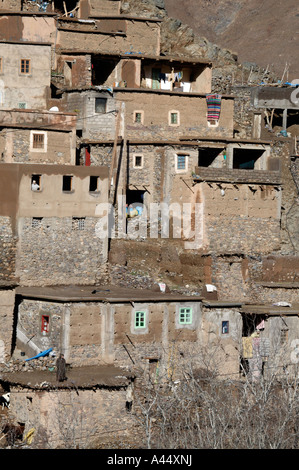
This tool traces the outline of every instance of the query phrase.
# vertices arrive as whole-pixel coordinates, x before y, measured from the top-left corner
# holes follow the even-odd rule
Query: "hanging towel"
[[[260,330],[265,328],[265,323],[263,319],[256,327],[257,330]]]
[[[250,337],[242,337],[243,354],[243,358],[247,359],[252,358],[253,354],[252,343],[252,338]]]
[[[220,94],[208,94],[207,96],[206,94],[207,108],[207,120],[210,121],[218,121],[220,116],[221,106],[221,98],[222,98]]]

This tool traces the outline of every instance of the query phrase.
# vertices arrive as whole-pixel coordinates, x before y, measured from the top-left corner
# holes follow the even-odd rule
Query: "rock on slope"
[[[181,3],[177,0],[165,0],[165,5],[168,16],[176,18],[189,25],[196,35],[205,37],[210,41],[217,44],[221,47],[230,49],[237,52],[240,62],[248,61],[254,62],[263,67],[268,67],[281,77],[288,63],[288,71],[283,78],[291,80],[299,77],[299,64],[298,60],[299,46],[299,4],[298,0],[196,0],[185,0]]]

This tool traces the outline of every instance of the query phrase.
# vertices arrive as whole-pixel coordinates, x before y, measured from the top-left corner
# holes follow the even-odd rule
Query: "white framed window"
[[[133,168],[136,169],[142,169],[143,167],[143,165],[144,159],[142,154],[135,154],[137,155],[133,155]]]
[[[169,110],[168,121],[169,126],[173,126],[176,127],[180,125],[180,115],[179,111],[175,110],[171,110],[170,112]]]
[[[139,124],[143,124],[144,122],[144,111],[140,110],[135,110],[133,114],[133,122]]]
[[[30,151],[33,152],[46,152],[47,150],[47,132],[43,131],[30,131]]]
[[[189,156],[188,154],[180,153],[175,155],[175,169],[177,173],[183,173],[187,172],[188,168],[188,164]]]
[[[219,121],[217,120],[208,120],[207,123],[208,123],[208,127],[218,127],[219,125]]]

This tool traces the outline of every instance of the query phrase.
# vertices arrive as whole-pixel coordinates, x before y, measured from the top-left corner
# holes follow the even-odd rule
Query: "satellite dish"
[[[59,110],[57,106],[55,106],[49,109],[51,110],[48,111],[58,112]]]

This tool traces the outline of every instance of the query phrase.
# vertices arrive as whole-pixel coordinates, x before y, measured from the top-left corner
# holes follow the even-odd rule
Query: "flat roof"
[[[227,143],[234,143],[238,144],[239,143],[262,145],[269,145],[273,142],[269,140],[256,139],[242,138],[237,138],[215,137],[201,137],[187,136],[183,136],[179,138],[181,139],[179,140],[187,140],[192,141],[196,140],[209,141],[215,140],[220,141]],[[224,97],[228,97],[231,95],[228,95]]]
[[[297,302],[296,304],[290,303],[290,306],[268,305],[261,305],[247,304],[242,307],[240,311],[241,313],[254,314],[261,314],[271,316],[278,316],[299,315],[299,305]]]
[[[55,371],[45,370],[38,370],[14,372],[5,372],[5,367],[1,372],[0,383],[7,383],[11,386],[20,387],[37,390],[66,389],[85,389],[108,388],[120,388],[127,387],[130,382],[136,376],[132,372],[112,365],[100,365],[96,366],[87,366],[67,368],[66,373],[67,379],[63,382],[57,382]],[[33,365],[38,360],[32,360]]]
[[[86,21],[87,25],[89,21],[93,19],[105,20],[109,19],[116,20],[130,20],[134,21],[151,22],[160,22],[164,21],[161,18],[155,17],[129,16],[131,15],[114,14],[116,15],[89,15],[88,18],[74,18],[59,16],[59,21],[66,21],[84,24]]]
[[[57,13],[53,12],[43,12],[23,11],[14,11],[10,10],[0,9],[0,15],[5,15],[5,16],[9,15],[20,16],[31,16],[35,17],[36,16],[40,17],[45,16],[49,16],[56,17],[57,15]]]
[[[189,58],[178,56],[169,56],[146,54],[139,52],[116,53],[104,52],[94,52],[89,50],[81,49],[72,50],[59,48],[59,53],[61,54],[70,55],[79,53],[83,54],[88,53],[88,54],[97,55],[105,57],[125,59],[131,58],[132,59],[140,59],[144,61],[148,60],[160,62],[179,63],[183,64],[198,65],[202,64],[212,66],[212,61],[205,59],[193,58]]]
[[[3,44],[16,44],[21,45],[46,46],[51,47],[52,44],[48,42],[37,42],[33,41],[17,40],[0,40],[0,43]],[[1,15],[1,10],[0,13]]]
[[[58,286],[36,287],[17,287],[16,294],[26,298],[41,300],[47,300],[61,302],[98,302],[121,303],[148,302],[166,302],[189,301],[201,301],[202,297],[196,295],[192,296],[185,295],[144,289],[129,289],[121,287],[108,285],[92,286]]]

